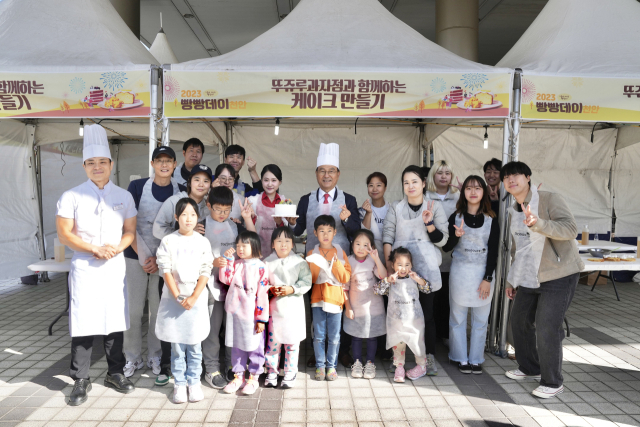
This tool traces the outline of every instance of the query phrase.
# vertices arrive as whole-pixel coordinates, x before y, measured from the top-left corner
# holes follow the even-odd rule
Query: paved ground
[[[68,373],[69,348],[68,323],[65,316],[55,326],[53,336],[48,336],[47,326],[65,306],[64,277],[58,274],[47,284],[28,286],[12,281],[0,282],[0,427],[21,426],[222,426],[305,426],[312,427],[351,426],[499,426],[511,425],[530,426],[640,426],[640,287],[636,284],[618,284],[622,302],[616,301],[612,285],[601,286],[592,293],[580,284],[568,316],[572,329],[572,336],[565,340],[564,371],[566,391],[555,399],[539,400],[528,393],[537,386],[534,381],[517,382],[507,379],[502,372],[516,366],[513,361],[487,355],[484,374],[479,376],[462,375],[447,363],[446,347],[438,347],[439,376],[401,384],[392,383],[392,374],[386,373],[387,362],[376,361],[379,369],[375,380],[349,379],[344,368],[339,370],[340,380],[330,383],[311,380],[312,369],[301,368],[296,388],[287,391],[263,389],[250,398],[225,395],[205,386],[205,400],[196,404],[174,405],[167,398],[173,387],[155,387],[149,371],[138,371],[134,377],[137,389],[133,394],[123,396],[102,386],[107,364],[97,345],[91,372],[94,383],[88,403],[76,408],[67,406],[65,400],[71,389]],[[300,362],[307,361],[304,353]]]

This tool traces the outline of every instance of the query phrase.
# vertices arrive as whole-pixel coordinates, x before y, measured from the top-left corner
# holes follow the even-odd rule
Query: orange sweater
[[[344,291],[343,287],[335,286],[328,283],[316,283],[320,272],[320,267],[309,261],[309,265],[312,275],[312,281],[313,285],[310,300],[312,306],[323,307],[324,311],[337,313],[341,312],[344,304]],[[332,267],[332,274],[340,283],[345,284],[349,282],[351,275],[351,267],[348,261],[347,254],[343,252],[344,264],[339,260],[335,261]],[[321,253],[329,263],[337,253],[337,249],[334,246],[326,255],[322,249]],[[307,256],[311,255],[314,251],[308,251]]]

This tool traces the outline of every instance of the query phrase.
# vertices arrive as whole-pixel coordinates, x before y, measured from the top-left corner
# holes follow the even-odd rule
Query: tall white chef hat
[[[321,143],[318,157],[317,158],[317,167],[324,165],[330,165],[334,166],[339,169],[339,145],[336,143],[331,143],[327,144]]]
[[[83,162],[91,158],[102,157],[111,159],[111,155],[106,130],[101,126],[97,124],[84,127],[83,152]]]

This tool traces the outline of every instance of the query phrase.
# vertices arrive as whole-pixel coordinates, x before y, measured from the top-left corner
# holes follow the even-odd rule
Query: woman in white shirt
[[[368,194],[370,198],[365,201],[359,211],[363,228],[370,230],[374,235],[376,247],[379,253],[383,254],[384,250],[382,242],[382,231],[385,217],[390,205],[385,201],[384,197],[387,187],[387,178],[382,172],[374,172],[366,178]]]
[[[427,186],[426,199],[440,201],[448,219],[455,212],[457,203],[460,196],[459,189],[453,183],[455,179],[459,186],[459,182],[451,166],[446,160],[442,160],[435,163],[429,172],[427,179]],[[449,273],[452,260],[451,253],[445,253],[440,246],[442,258],[442,262],[440,266],[442,281],[442,289],[434,295],[434,319],[436,327],[436,336],[442,339],[448,346],[449,332],[449,317],[450,313],[449,296]]]

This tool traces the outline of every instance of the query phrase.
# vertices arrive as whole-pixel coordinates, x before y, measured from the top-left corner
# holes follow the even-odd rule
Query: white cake
[[[297,207],[297,205],[277,204],[275,207],[274,217],[285,217],[283,218],[297,217],[296,213]]]

